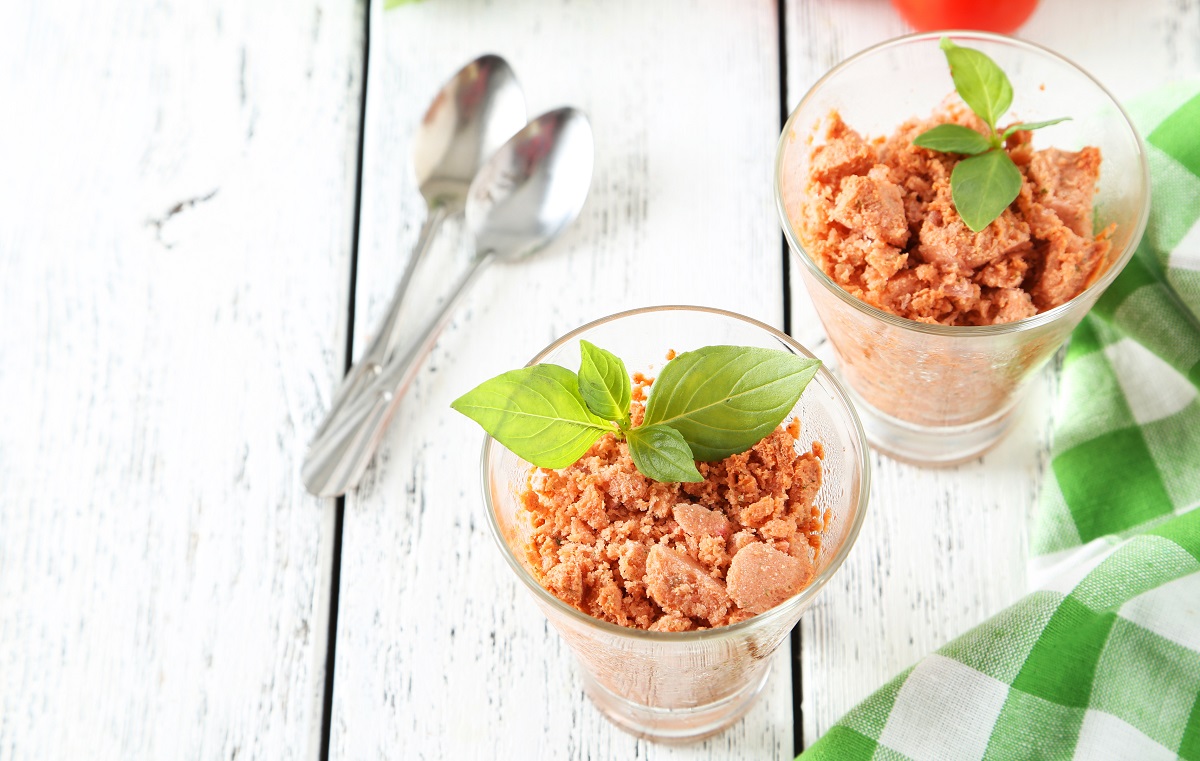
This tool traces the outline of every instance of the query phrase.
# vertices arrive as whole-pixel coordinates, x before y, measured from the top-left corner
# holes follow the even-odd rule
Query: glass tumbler
[[[1057,350],[1131,257],[1145,229],[1149,207],[1148,167],[1141,142],[1125,112],[1099,83],[1071,62],[1038,45],[995,34],[957,31],[910,35],[882,43],[844,61],[819,80],[799,103],[784,127],[776,157],[775,190],[780,221],[807,290],[835,351],[840,376],[848,383],[871,444],[891,456],[920,464],[949,464],[975,458],[996,443],[1009,427],[1027,381]],[[808,254],[791,220],[800,218],[811,148],[820,142],[815,126],[834,109],[863,137],[888,135],[905,119],[930,113],[954,88],[939,40],[942,35],[989,55],[1010,77],[1015,95],[1009,118],[1029,122],[1069,116],[1071,120],[1035,133],[1034,146],[1076,151],[1090,144],[1102,150],[1101,174],[1094,202],[1095,230],[1116,223],[1108,261],[1093,285],[1061,306],[1016,322],[985,326],[947,326],[915,322],[878,309],[855,298],[834,282]]]
[[[823,444],[823,482],[816,498],[817,509],[830,511],[811,583],[801,592],[768,611],[732,625],[688,632],[655,632],[617,626],[586,614],[559,600],[538,583],[522,551],[526,529],[516,511],[531,466],[488,437],[483,448],[482,481],[488,519],[504,559],[575,654],[586,694],[609,720],[630,734],[660,741],[688,741],[715,734],[737,721],[752,705],[768,679],[771,656],[849,553],[863,522],[869,489],[869,461],[864,435],[855,412],[839,382],[823,367],[805,390],[790,416],[801,419],[799,451],[808,451],[815,440]],[[624,312],[590,323],[560,338],[533,358],[530,363],[555,363],[576,371],[579,365],[579,341],[583,338],[622,357],[629,371],[656,375],[669,349],[682,352],[710,345],[738,345],[780,349],[810,358],[811,354],[789,337],[764,324],[732,313],[697,307],[665,306]]]

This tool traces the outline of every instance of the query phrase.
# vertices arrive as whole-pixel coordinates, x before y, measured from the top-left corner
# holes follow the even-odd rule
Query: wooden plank
[[[321,725],[333,502],[307,497],[299,483],[299,457],[342,365],[352,229],[362,60],[362,8],[325,0],[195,3],[170,1],[151,5],[7,3],[0,10],[0,71],[6,111],[0,122],[0,331],[0,723],[0,759],[315,758]]]
[[[1000,447],[975,463],[948,469],[920,469],[877,456],[870,514],[853,555],[802,623],[803,725],[805,743],[809,745],[855,704],[925,654],[1010,604],[1026,591],[1027,530],[1048,456],[1049,424],[1056,384],[1053,369],[1034,381],[1024,419]],[[1128,98],[1168,79],[1200,72],[1200,5],[1162,0],[1132,5],[1115,1],[1062,0],[1042,3],[1019,35],[1055,49],[1085,67],[1120,98]],[[819,76],[846,57],[870,45],[909,31],[888,4],[874,0],[788,0],[786,7],[788,105],[793,107]],[[824,334],[793,266],[792,287],[792,333],[830,359]]]
[[[552,250],[522,265],[495,268],[485,276],[435,350],[394,421],[376,466],[359,493],[347,501],[340,602],[331,758],[790,758],[793,746],[791,688],[785,652],[764,701],[738,727],[706,743],[678,750],[637,741],[609,725],[583,696],[569,653],[507,569],[486,530],[477,474],[481,432],[447,407],[452,399],[486,378],[522,364],[555,337],[591,319],[637,305],[695,303],[734,309],[779,325],[782,315],[780,250],[770,191],[771,155],[779,126],[776,4],[699,1],[683,7],[640,2],[482,2],[422,2],[372,16],[355,343],[360,346],[379,315],[416,236],[424,208],[408,171],[410,137],[430,97],[455,68],[488,49],[508,57],[525,87],[532,114],[567,102],[583,107],[592,118],[597,141],[596,174],[590,199],[578,225]],[[434,248],[443,282],[457,263],[453,231]]]

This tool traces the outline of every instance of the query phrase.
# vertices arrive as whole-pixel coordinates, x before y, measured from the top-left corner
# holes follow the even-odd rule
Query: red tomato
[[[1037,0],[891,0],[893,4],[907,23],[919,31],[928,31],[944,29],[967,29],[1011,33],[1027,20],[1037,5]]]

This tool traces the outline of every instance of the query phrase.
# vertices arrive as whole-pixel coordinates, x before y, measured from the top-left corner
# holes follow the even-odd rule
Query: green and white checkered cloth
[[[919,662],[860,704],[802,755],[802,761],[1036,759],[1200,760],[1200,509],[1200,422],[1200,82],[1174,85],[1130,109],[1147,143],[1152,179],[1152,209],[1149,229],[1134,259],[1075,332],[1065,359],[1052,462],[1045,481],[1032,543],[1038,591]]]

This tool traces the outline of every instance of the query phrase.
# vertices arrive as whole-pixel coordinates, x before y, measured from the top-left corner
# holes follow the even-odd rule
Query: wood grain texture
[[[844,712],[924,655],[1008,605],[1026,592],[1027,533],[1048,451],[1056,372],[1053,367],[1033,382],[1022,422],[998,448],[975,463],[947,469],[920,469],[876,455],[870,513],[853,555],[801,623],[804,739],[808,745],[827,730]],[[1088,70],[1120,98],[1129,98],[1168,79],[1200,73],[1200,2],[1168,0],[1131,4],[1117,1],[1045,0],[1018,35],[1055,49]],[[848,56],[868,46],[909,31],[885,0],[789,0],[786,6],[788,106],[794,106],[820,75]],[[832,357],[809,298],[792,268],[792,333],[828,360]]]
[[[783,310],[780,253],[771,202],[771,157],[778,130],[777,10],[773,2],[731,3],[713,0],[675,5],[587,0],[580,2],[426,2],[383,13],[376,2],[372,22],[355,343],[360,347],[378,317],[415,237],[424,209],[408,170],[410,137],[430,97],[457,67],[488,49],[506,56],[522,80],[532,115],[568,102],[589,112],[597,138],[596,171],[591,196],[579,222],[557,246],[528,262],[487,272],[442,339],[394,420],[376,465],[358,494],[347,500],[340,604],[331,757],[433,759],[790,758],[793,742],[788,662],[782,653],[766,697],[738,727],[708,742],[683,749],[649,745],[612,728],[584,697],[569,653],[504,564],[486,528],[477,470],[482,432],[448,408],[452,399],[490,376],[521,365],[555,337],[592,319],[626,308],[663,303],[695,303],[730,308],[779,325]],[[431,283],[461,265],[452,228],[432,253]]]
[[[260,3],[4,3],[0,9],[0,84],[6,111],[0,129],[0,482],[0,759],[315,758],[321,721],[333,504],[304,495],[297,472],[306,437],[328,399],[328,378],[341,368],[353,215],[363,12],[352,3],[304,0]]]

